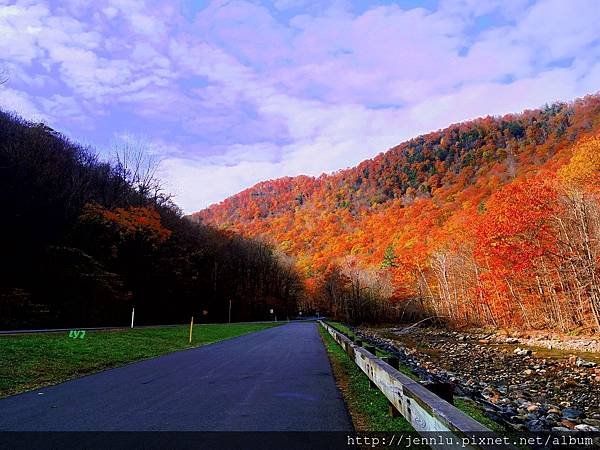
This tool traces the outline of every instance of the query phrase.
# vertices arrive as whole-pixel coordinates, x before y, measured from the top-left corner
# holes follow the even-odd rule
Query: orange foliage
[[[316,178],[303,176],[263,182],[192,216],[199,221],[233,230],[252,237],[262,236],[275,242],[286,253],[295,257],[299,268],[309,281],[310,293],[317,292],[326,275],[350,255],[360,263],[360,267],[376,269],[381,286],[390,280],[394,287],[388,300],[397,301],[417,299],[427,301],[435,313],[457,322],[488,323],[518,323],[530,297],[545,295],[545,291],[558,292],[546,274],[547,267],[536,266],[533,261],[554,252],[556,243],[554,217],[561,214],[560,188],[553,175],[573,156],[569,164],[560,171],[560,180],[598,186],[600,170],[600,138],[585,139],[600,131],[600,94],[568,104],[558,104],[516,115],[483,118],[417,137],[352,168]],[[388,248],[394,250],[394,264],[379,270]],[[538,275],[538,286],[516,283],[534,272]],[[583,139],[572,152],[573,138]],[[543,276],[549,287],[540,285]]]
[[[82,218],[85,220],[99,220],[108,225],[115,226],[119,232],[125,237],[144,237],[150,241],[157,243],[163,243],[170,237],[171,231],[162,226],[159,213],[153,207],[139,207],[117,208],[113,210],[107,209],[96,203],[86,204]]]
[[[501,267],[510,272],[522,273],[531,268],[535,259],[554,250],[556,237],[551,222],[557,211],[558,205],[557,201],[558,195],[556,187],[547,173],[515,181],[493,195],[487,205],[486,213],[481,217],[476,231],[478,244],[475,255],[494,272]]]

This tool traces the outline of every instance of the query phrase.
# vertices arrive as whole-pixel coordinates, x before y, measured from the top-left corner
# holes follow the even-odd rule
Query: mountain
[[[599,328],[600,294],[598,287],[598,202],[593,185],[600,183],[593,160],[600,148],[595,150],[593,137],[600,132],[600,94],[566,103],[557,103],[518,114],[476,119],[411,139],[352,168],[319,177],[300,176],[262,182],[191,216],[193,220],[272,241],[297,264],[312,295],[306,301],[344,319],[356,321],[397,319],[408,313],[430,314],[456,325],[525,326],[565,330]],[[583,160],[592,177],[585,183],[572,181]],[[578,208],[585,206],[587,217],[578,217]],[[589,237],[593,245],[582,242]]]
[[[271,308],[281,317],[291,316],[297,312],[296,299],[302,295],[302,283],[290,264],[283,264],[271,246],[212,228],[189,223],[152,175],[154,169],[141,151],[126,148],[119,151],[118,161],[112,164],[98,159],[90,148],[84,147],[42,124],[34,124],[0,110],[0,191],[3,195],[2,230],[0,234],[0,329],[128,325],[133,307],[137,324],[185,323],[193,315],[198,322],[269,320]]]

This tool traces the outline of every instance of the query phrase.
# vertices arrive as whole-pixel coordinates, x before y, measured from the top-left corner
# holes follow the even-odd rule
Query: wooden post
[[[232,305],[232,301],[230,298],[229,303],[228,318],[228,322],[230,325],[231,321],[231,317]]]
[[[399,370],[399,359],[395,356],[387,356],[389,357],[385,358],[386,362],[395,369],[398,370]]]
[[[427,383],[422,383],[422,385],[435,394],[444,400],[453,405],[454,403],[454,387],[451,383],[443,382],[436,383],[434,382]]]
[[[193,324],[193,315],[191,318],[189,334],[189,342],[191,345],[192,341]]]
[[[388,401],[388,412],[389,416],[394,417],[398,417],[402,415],[400,413],[392,403]]]

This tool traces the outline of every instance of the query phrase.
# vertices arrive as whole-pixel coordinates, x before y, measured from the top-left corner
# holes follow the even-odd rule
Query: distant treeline
[[[162,190],[154,175],[155,168],[137,146],[127,146],[121,150],[115,163],[100,161],[91,149],[82,147],[42,124],[31,124],[13,115],[0,112],[0,191],[3,197],[2,214],[0,290],[0,327],[127,325],[132,306],[136,307],[136,324],[187,322],[192,314],[197,322],[219,322],[228,320],[230,300],[232,321],[271,319],[271,308],[279,318],[295,315],[302,286],[291,262],[276,254],[270,245],[190,222]]]

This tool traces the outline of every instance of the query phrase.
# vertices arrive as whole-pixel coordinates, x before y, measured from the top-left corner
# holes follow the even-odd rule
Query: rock
[[[423,342],[424,348],[438,351],[430,353],[422,350],[412,343],[401,345],[398,340],[377,338],[378,332],[364,329],[365,340],[396,355],[422,379],[427,379],[437,382],[453,382],[459,396],[471,398],[487,411],[483,412],[488,417],[497,415],[500,421],[528,431],[539,428],[543,431],[550,431],[553,427],[560,430],[575,430],[575,426],[582,425],[600,428],[600,405],[598,401],[598,389],[600,381],[600,361],[586,355],[573,346],[576,340],[535,332],[530,339],[497,334],[491,338],[479,330],[463,332],[427,328],[411,330],[415,342]],[[567,351],[545,355],[536,355],[533,348],[549,346]],[[585,360],[596,363],[597,367],[585,367]],[[508,345],[490,346],[483,340]],[[570,350],[576,352],[568,363],[567,359]],[[563,415],[563,409],[572,409],[576,412],[566,411]],[[600,345],[599,339],[593,346]]]
[[[579,431],[586,432],[594,432],[600,430],[599,428],[595,427],[585,424],[578,424],[580,425],[575,425],[575,427],[574,428]]]
[[[532,351],[529,349],[525,349],[518,347],[512,352],[515,354],[519,356],[527,356],[532,354]]]
[[[531,420],[526,423],[526,426],[530,431],[535,432],[539,432],[545,429],[545,424],[543,421],[539,420],[535,419],[537,420]]]
[[[570,429],[565,427],[559,426],[555,427],[552,427],[552,432],[566,432],[570,431]]]
[[[597,366],[597,365],[595,362],[584,360],[578,357],[575,362],[575,365],[578,367],[593,368]]]
[[[505,407],[507,408],[503,408],[500,414],[501,414],[501,416],[508,420],[510,419],[517,414],[516,410],[513,409],[509,407]]]
[[[576,419],[580,418],[583,414],[582,412],[576,409],[572,408],[567,408],[562,411],[562,416],[567,419]]]

